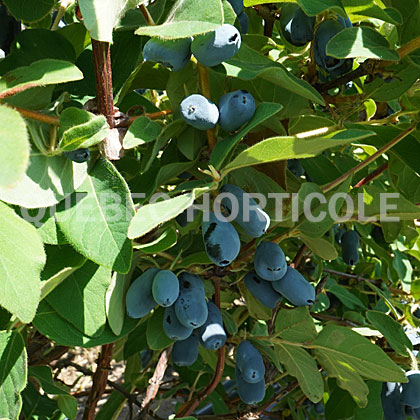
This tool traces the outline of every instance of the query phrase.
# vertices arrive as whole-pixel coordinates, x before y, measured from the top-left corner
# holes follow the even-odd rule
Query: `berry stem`
[[[211,94],[208,67],[204,66],[197,62],[197,66],[201,88],[202,93],[207,99],[211,100]],[[208,144],[211,152],[216,144],[216,137],[214,128],[206,131],[208,140]]]
[[[367,184],[368,183],[379,176],[388,169],[388,162],[385,163],[374,171],[361,180],[355,185],[354,184],[354,188],[357,188]]]
[[[150,13],[147,8],[144,4],[141,4],[140,7],[140,9],[142,13],[145,18],[147,23],[149,26],[153,26],[156,25]]]

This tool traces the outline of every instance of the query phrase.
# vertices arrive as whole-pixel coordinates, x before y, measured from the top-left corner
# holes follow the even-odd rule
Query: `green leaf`
[[[302,240],[308,247],[312,252],[320,257],[325,260],[333,260],[337,258],[338,254],[336,248],[331,243],[331,242],[323,238],[311,238],[303,236]]]
[[[162,130],[162,128],[160,124],[144,116],[139,116],[141,117],[136,118],[129,128],[125,136],[123,141],[123,145],[124,149],[128,149],[156,140]]]
[[[294,94],[299,95],[312,101],[319,104],[324,105],[324,100],[320,94],[307,82],[296,77],[281,64],[273,61],[269,58],[252,49],[244,43],[242,43],[240,50],[233,58],[221,64],[225,67],[226,76],[239,78],[243,80],[252,80],[258,77],[270,82],[287,90]]]
[[[105,326],[106,320],[105,295],[111,281],[111,271],[101,267],[90,261],[88,261],[79,269],[73,273],[47,296],[46,300],[62,317],[73,325],[86,336],[94,337],[102,334]]]
[[[138,244],[134,245],[134,249],[138,249],[147,254],[153,254],[164,251],[174,246],[177,242],[177,231],[172,227],[167,228],[169,229],[164,230],[158,238],[151,242],[143,244]]]
[[[341,0],[278,0],[273,2],[272,0],[244,0],[245,7],[254,6],[254,5],[270,3],[280,3],[287,2],[298,3],[300,7],[304,10],[306,14],[310,16],[314,16],[326,10],[331,10],[345,16],[344,9]]]
[[[128,226],[134,213],[133,205],[130,199],[130,193],[123,177],[119,174],[114,165],[103,159],[100,159],[76,193],[72,197],[78,202],[71,206],[62,203],[57,210],[56,217],[61,231],[76,250],[98,264],[121,273],[127,273],[131,266],[132,250],[132,243],[127,237]]]
[[[272,310],[263,305],[260,301],[256,299],[242,281],[237,285],[242,295],[246,302],[247,308],[250,316],[258,320],[269,320],[272,315]]]
[[[115,335],[119,335],[122,330],[124,322],[126,308],[125,307],[125,296],[130,284],[131,275],[126,274],[122,274],[114,272],[112,276],[111,282],[106,293],[106,314],[110,328]]]
[[[46,246],[47,258],[47,262],[41,274],[41,296],[40,300],[44,299],[47,295],[59,285],[68,277],[78,269],[86,262],[86,258],[78,253],[69,245],[62,246]]]
[[[375,381],[367,381],[367,385],[369,389],[369,396],[368,401],[366,407],[356,407],[356,410],[354,412],[354,420],[382,420],[382,406],[381,397],[382,383]]]
[[[44,0],[33,3],[28,4],[25,0],[4,0],[3,2],[9,10],[14,17],[18,20],[24,21],[29,23],[38,21],[51,12],[51,11],[54,6],[54,0]]]
[[[366,405],[368,389],[361,377],[378,381],[403,382],[407,381],[403,370],[398,366],[385,354],[381,348],[371,343],[369,340],[348,328],[331,325],[326,325],[312,344],[310,348],[314,349],[315,354],[320,363],[326,370],[329,376],[336,377],[340,386],[350,392],[360,407]]]
[[[358,311],[367,309],[363,302],[347,289],[340,285],[332,278],[328,278],[328,279],[325,285],[325,290],[333,294],[346,306],[350,309]]]
[[[378,330],[382,333],[388,342],[391,347],[398,353],[403,356],[409,357],[408,350],[412,350],[412,344],[407,336],[404,331],[402,326],[388,315],[382,312],[370,310],[366,312],[366,316],[369,322]]]
[[[66,61],[51,59],[45,59],[34,62],[28,66],[15,68],[0,78],[0,97],[8,93],[12,89],[19,89],[19,92],[27,89],[79,80],[83,79],[83,74],[75,65],[70,62]]]
[[[25,122],[18,112],[5,106],[0,106],[0,136],[2,143],[0,154],[0,167],[2,168],[0,174],[0,187],[7,188],[11,187],[18,183],[23,178],[29,163],[29,157],[30,149],[27,130]]]
[[[374,2],[370,0],[365,1],[356,3],[352,0],[343,0],[346,12],[352,20],[360,20],[366,17],[371,17],[382,20],[389,23],[401,25],[403,21],[402,17],[398,10],[393,8],[382,8],[378,5],[374,4]]]
[[[0,200],[27,208],[36,208],[52,206],[56,204],[75,191],[83,182],[87,175],[87,163],[76,163],[62,156],[47,157],[33,150],[30,155],[29,166],[23,178],[18,184],[11,188],[4,188],[0,185]]]
[[[117,23],[128,7],[133,6],[134,8],[137,4],[133,4],[133,0],[79,0],[78,4],[79,4],[84,24],[88,30],[91,37],[92,38],[99,41],[112,43],[112,32]]]
[[[314,359],[306,350],[292,345],[276,343],[275,347],[279,360],[286,368],[289,374],[297,378],[299,385],[304,393],[311,401],[315,403],[319,402],[322,398],[324,390],[324,384],[322,376],[318,369],[317,363]]]
[[[327,45],[327,54],[336,58],[348,58],[357,57],[396,61],[400,59],[399,54],[395,51],[390,49],[388,41],[374,29],[363,26],[357,27],[347,28],[341,31],[331,38]]]
[[[88,148],[102,141],[110,132],[106,119],[103,115],[95,115],[81,109],[71,107],[64,110],[60,115],[60,124],[59,133],[60,139],[58,147],[59,151],[69,151],[81,148]]]
[[[35,228],[27,222],[20,218],[5,204],[0,202],[0,305],[19,318],[24,323],[30,323],[34,317],[40,298],[40,274],[46,260],[43,244],[41,239]]]
[[[210,164],[214,166],[216,169],[220,169],[227,157],[233,149],[243,138],[247,133],[267,119],[274,115],[282,109],[282,104],[266,103],[260,103],[257,107],[254,115],[250,121],[238,132],[232,135],[226,137],[218,142],[212,152],[210,159]]]
[[[185,194],[166,200],[144,205],[137,211],[130,224],[128,231],[128,238],[132,239],[140,237],[144,235],[160,224],[174,218],[193,204],[195,197],[194,190],[193,192]]]
[[[385,221],[388,218],[400,218],[400,220],[412,220],[420,217],[420,208],[403,197],[399,194],[391,191],[384,192],[381,188],[372,185],[370,186],[364,186],[358,193],[363,195],[363,203],[360,199],[360,205],[358,205],[358,196],[352,197],[354,202],[354,211],[352,219],[356,220],[360,220],[364,219],[366,221],[381,220]],[[381,203],[385,203],[386,200],[387,206]]]
[[[165,348],[169,346],[173,342],[165,333],[163,329],[163,323],[165,308],[159,306],[153,313],[149,320],[147,324],[147,330],[146,335],[147,339],[147,343],[150,349],[155,350],[160,350]]]
[[[64,385],[60,382],[54,382],[51,369],[47,366],[30,366],[28,372],[28,376],[36,379],[36,380],[45,392],[45,393],[57,395],[64,394],[69,394],[69,388]]]
[[[392,260],[392,266],[398,274],[402,285],[402,289],[406,292],[410,294],[411,288],[413,269],[410,260],[405,254],[401,252],[398,249],[394,249],[394,257]]]
[[[278,313],[275,322],[275,330],[276,336],[289,341],[300,342],[306,342],[311,341],[316,338],[317,334],[313,318],[311,316],[307,307],[298,307],[293,309],[281,309]]]
[[[56,345],[71,346],[78,346],[88,348],[109,343],[114,342],[124,337],[134,329],[139,322],[126,316],[121,334],[117,336],[113,333],[107,324],[102,334],[96,337],[88,337],[59,315],[44,299],[40,304],[36,316],[33,321],[35,328],[42,334],[54,341]]]
[[[21,393],[26,386],[27,378],[27,358],[24,341],[21,335],[17,332],[10,332],[0,331],[0,418],[12,420],[18,420],[22,405]]]
[[[157,36],[164,39],[171,39],[184,38],[212,31],[223,24],[223,8],[220,0],[207,0],[205,3],[200,0],[178,0],[174,5],[167,18],[163,24],[154,26],[144,26],[139,28],[135,33],[138,35]]]
[[[58,408],[71,420],[73,420],[77,417],[78,403],[76,398],[70,395],[59,395],[57,399]]]
[[[351,142],[358,138],[371,135],[360,130],[356,133],[352,130],[346,130],[335,135],[331,138],[318,137],[314,139],[305,139],[294,137],[274,137],[262,141],[240,153],[237,157],[224,168],[224,173],[243,167],[281,160],[297,158],[306,158],[315,156],[324,150]]]

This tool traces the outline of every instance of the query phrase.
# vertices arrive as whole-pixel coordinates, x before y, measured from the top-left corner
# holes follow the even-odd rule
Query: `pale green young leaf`
[[[9,188],[14,186],[23,178],[29,163],[30,145],[29,146],[27,128],[24,120],[17,111],[5,106],[0,106],[0,137],[1,141],[0,158],[0,186],[4,188]]]
[[[17,317],[24,323],[30,323],[35,315],[40,298],[40,274],[46,260],[43,244],[39,234],[33,226],[19,217],[5,204],[0,202],[0,305]]]

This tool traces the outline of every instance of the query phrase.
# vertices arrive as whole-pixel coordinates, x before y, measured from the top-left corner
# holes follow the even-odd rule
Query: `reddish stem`
[[[378,168],[370,174],[368,175],[357,183],[354,187],[355,188],[357,188],[367,184],[371,181],[379,176],[388,169],[388,162],[387,162],[382,165],[382,166]]]

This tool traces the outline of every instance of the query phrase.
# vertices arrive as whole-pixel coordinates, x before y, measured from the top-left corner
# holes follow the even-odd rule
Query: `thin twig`
[[[146,21],[149,26],[154,26],[155,24],[155,23],[152,17],[147,8],[144,4],[141,4],[140,7],[140,9],[142,13],[145,18]]]
[[[141,408],[141,404],[138,400],[136,396],[137,395],[133,395],[128,392],[121,386],[117,383],[108,379],[107,384],[119,392],[126,397],[128,401],[136,405],[140,408]],[[94,372],[87,368],[77,364],[73,362],[66,363],[66,367],[67,366],[75,367],[74,368],[82,373],[87,376],[93,376]],[[75,393],[77,394],[72,394],[75,396],[82,396],[81,393]],[[85,394],[88,395],[89,393]]]
[[[411,133],[416,130],[417,122],[409,127],[398,135],[392,140],[372,155],[354,167],[338,178],[333,181],[322,188],[322,191],[325,193],[331,190],[340,184],[350,176],[358,172],[373,162],[379,157],[388,151]]]
[[[1,104],[9,107],[15,110],[20,113],[23,117],[39,121],[40,122],[52,125],[59,125],[60,123],[59,118],[57,117],[48,115],[34,111],[29,110],[16,106],[4,103]]]
[[[381,166],[358,182],[353,188],[357,188],[367,184],[378,177],[384,172],[388,169],[388,161]]]
[[[95,410],[98,403],[105,389],[107,382],[109,367],[112,358],[113,348],[113,343],[102,346],[98,361],[96,370],[93,376],[93,382],[92,386],[85,408],[83,415],[83,420],[93,420],[95,416]]]
[[[138,416],[138,419],[143,419],[147,415],[148,409],[151,403],[152,403],[158,392],[164,376],[166,369],[168,365],[169,357],[171,351],[171,347],[163,350],[160,356],[152,378],[149,381],[149,385],[146,391],[145,397],[141,404],[142,409]]]
[[[300,265],[304,255],[306,248],[307,248],[305,244],[302,244],[292,262],[291,265],[293,268],[298,269]]]

